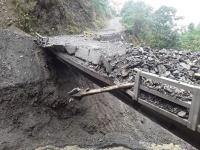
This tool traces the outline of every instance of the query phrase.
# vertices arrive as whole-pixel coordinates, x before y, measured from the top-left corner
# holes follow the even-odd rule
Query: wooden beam
[[[92,95],[100,93],[107,92],[120,89],[126,89],[130,88],[134,86],[134,83],[123,83],[125,84],[121,84],[110,86],[105,87],[96,89],[91,89],[81,90],[77,93],[72,95],[72,97],[80,98],[85,96]]]

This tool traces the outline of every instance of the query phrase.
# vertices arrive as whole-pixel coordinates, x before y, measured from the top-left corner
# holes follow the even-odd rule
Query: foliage
[[[106,24],[106,19],[111,18],[112,15],[115,15],[115,10],[111,8],[109,4],[109,0],[92,0],[92,5],[94,9],[93,10],[95,13],[94,24],[95,24],[97,28],[103,28]]]
[[[34,32],[33,31],[34,26],[36,26],[36,22],[37,22],[35,17],[31,15],[31,12],[34,7],[35,3],[36,5],[36,0],[13,0],[12,2],[15,7],[15,10],[18,15],[18,21],[16,22],[17,26],[23,30],[24,31],[28,33]]]
[[[178,36],[179,36],[178,33],[176,23],[175,23],[178,18],[176,16],[176,9],[171,7],[163,6],[160,7],[160,8],[153,13],[153,17],[152,32],[152,37],[151,45],[152,47],[167,48],[173,48],[177,46]]]
[[[122,18],[122,22],[128,30],[131,30],[133,35],[139,40],[141,41],[139,42],[145,41],[145,39],[147,39],[149,32],[146,31],[150,31],[149,30],[151,19],[151,7],[149,7],[143,2],[139,2],[129,1],[127,2],[126,2],[121,12]]]
[[[176,20],[181,19],[176,16],[176,11],[174,8],[165,6],[160,7],[158,10],[154,11],[147,5],[143,2],[136,2],[132,0],[128,0],[125,4],[121,12],[122,20],[122,21],[124,25],[127,29],[132,31],[133,36],[141,43],[148,45],[152,47],[163,48],[173,48],[177,46],[178,36],[178,32],[176,24],[175,25]]]
[[[139,2],[129,1],[127,2],[126,2],[121,12],[121,14],[123,18],[123,20],[122,20],[125,26],[129,29],[135,28],[134,27],[134,25],[136,25],[138,20],[139,23],[141,23],[141,21],[144,21],[149,18],[151,12],[151,8],[147,6],[146,6],[144,2]]]
[[[92,5],[94,6],[95,10],[96,13],[98,17],[104,17],[102,18],[110,17],[111,13],[110,6],[109,5],[109,1],[107,0],[92,0]]]
[[[190,24],[185,32],[182,33],[180,37],[180,44],[181,48],[186,49],[188,49],[198,51],[200,50],[200,26],[199,24],[196,28],[194,25],[195,24]]]

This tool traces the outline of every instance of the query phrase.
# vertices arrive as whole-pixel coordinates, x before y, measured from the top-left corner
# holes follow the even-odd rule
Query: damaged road
[[[200,79],[199,81],[198,75],[200,71],[200,52],[195,52],[172,50],[168,50],[164,49],[160,50],[156,49],[152,49],[148,47],[143,48],[141,47],[134,47],[130,44],[123,41],[113,41],[113,42],[101,40],[97,42],[94,37],[94,39],[86,37],[83,35],[76,36],[66,36],[48,37],[48,43],[45,47],[49,50],[60,53],[60,51],[64,55],[69,55],[80,60],[80,63],[95,71],[104,76],[106,76],[113,80],[115,84],[124,83],[131,83],[135,81],[135,77],[136,73],[135,69],[139,69],[143,71],[148,72],[179,81],[195,85],[199,85]],[[174,98],[185,102],[191,104],[192,98],[190,91],[187,91],[147,79],[143,78],[142,83],[145,86],[149,88],[170,96]],[[187,108],[180,107],[171,103],[166,103],[161,99],[149,95],[150,99],[144,96],[145,94],[141,97],[153,103],[162,108],[183,118],[188,118],[188,113],[189,113]]]
[[[131,149],[155,149],[155,147],[171,147],[179,149],[196,149],[183,140],[174,135],[137,111],[120,101],[115,97],[108,93],[101,94],[85,97],[80,101],[69,102],[70,97],[67,93],[74,88],[78,87],[85,88],[98,88],[98,86],[85,76],[77,69],[69,65],[64,64],[55,58],[50,52],[42,50],[35,45],[32,38],[14,33],[7,30],[2,30],[0,36],[1,71],[0,76],[1,83],[0,96],[0,112],[1,116],[0,125],[0,149],[18,150],[31,150],[40,147],[44,150],[47,145],[52,145],[54,149],[68,145],[76,145],[87,148],[105,148],[122,146]],[[116,55],[125,56],[128,50],[127,45],[117,40],[111,44],[105,41],[97,41],[83,35],[81,36],[64,36],[63,41],[58,37],[54,37],[48,41],[54,40],[59,47],[65,40],[63,51],[69,50],[67,55],[71,55],[75,57],[80,58],[80,62],[89,67],[97,69],[98,71],[103,70],[103,73],[108,74],[106,71],[113,71],[113,67],[109,68],[110,61],[108,57],[113,57]],[[108,53],[108,56],[102,58],[102,54]],[[85,49],[87,55],[81,55]],[[108,65],[106,70],[103,66]],[[101,55],[96,54],[101,51]]]

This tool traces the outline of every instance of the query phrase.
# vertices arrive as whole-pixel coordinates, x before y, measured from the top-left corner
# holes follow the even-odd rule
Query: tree
[[[131,0],[129,1],[127,1],[122,9],[121,13],[122,17],[122,21],[125,26],[127,29],[132,31],[134,37],[135,37],[138,39],[146,39],[146,38],[148,34],[148,30],[150,25],[151,19],[151,14],[152,8],[148,6],[143,2],[135,2]]]
[[[92,3],[95,8],[95,9],[97,16],[102,17],[106,18],[104,17],[110,17],[111,13],[111,12],[108,0],[92,0]]]
[[[183,33],[181,34],[180,39],[180,45],[182,49],[192,50],[199,51],[200,51],[200,25],[199,25],[196,27],[195,28],[194,24],[190,24],[187,28],[187,30]]]
[[[153,47],[160,48],[172,48],[176,47],[179,39],[178,29],[176,23],[176,21],[181,18],[176,16],[176,9],[171,7],[163,6],[158,9],[159,10],[153,11],[152,8],[147,5],[143,2],[136,2],[131,0],[127,2],[126,2],[121,12],[122,20],[123,23],[126,28],[131,31],[134,37],[135,38],[146,45]]]
[[[153,37],[151,41],[151,45],[152,47],[165,48],[173,48],[177,46],[178,39],[179,35],[178,36],[178,31],[176,23],[176,20],[181,19],[176,16],[176,9],[172,7],[162,6],[160,8],[153,13],[153,22],[152,31]]]

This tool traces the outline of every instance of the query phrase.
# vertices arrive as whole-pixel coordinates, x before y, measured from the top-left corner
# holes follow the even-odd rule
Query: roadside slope
[[[39,33],[51,35],[67,33],[67,34],[71,34],[80,33],[86,30],[95,29],[104,25],[104,22],[111,14],[109,10],[109,6],[106,7],[107,1],[102,2],[94,0],[81,0],[83,1],[76,0],[70,1],[72,0],[32,0],[28,1],[24,0],[0,0],[0,27],[6,28],[12,25],[16,26],[26,32],[31,33],[39,32]],[[101,8],[101,5],[106,6],[105,10]]]

